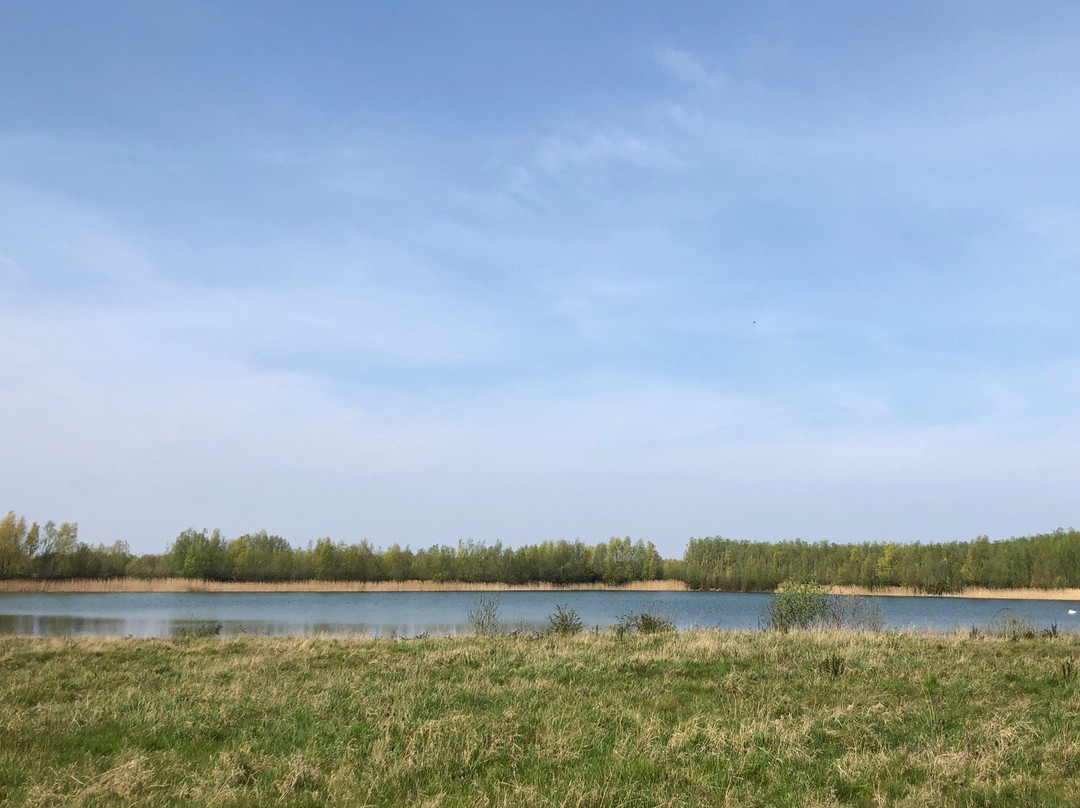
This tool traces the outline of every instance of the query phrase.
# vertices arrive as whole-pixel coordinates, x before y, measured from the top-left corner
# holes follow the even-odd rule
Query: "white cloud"
[[[645,168],[652,167],[675,167],[678,163],[664,146],[641,135],[619,130],[598,130],[578,137],[568,136],[553,136],[542,138],[538,145],[537,160],[540,167],[550,172],[577,166],[601,165],[611,162],[623,162]]]
[[[33,266],[34,282],[46,284],[80,276],[90,279],[135,284],[146,284],[152,276],[150,260],[126,232],[108,217],[54,193],[9,186],[0,186],[0,244],[4,245],[6,263],[26,269]]]
[[[656,54],[656,61],[662,69],[678,81],[696,88],[713,91],[723,89],[726,83],[726,78],[720,71],[711,71],[706,68],[698,56],[689,51],[671,47],[665,47],[658,50]]]

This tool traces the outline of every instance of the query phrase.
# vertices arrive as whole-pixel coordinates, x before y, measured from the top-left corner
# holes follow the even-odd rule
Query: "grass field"
[[[961,635],[694,632],[620,637],[612,633],[565,638],[311,639],[50,640],[0,637],[0,805],[214,805],[643,806],[666,805],[824,806],[833,805],[1075,806],[1080,803],[1080,637],[1022,639]]]

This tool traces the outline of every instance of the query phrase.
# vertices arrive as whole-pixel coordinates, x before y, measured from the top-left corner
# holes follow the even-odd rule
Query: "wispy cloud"
[[[700,57],[687,50],[671,47],[663,47],[656,52],[656,60],[661,69],[677,80],[696,89],[712,91],[722,90],[725,86],[727,81],[726,76],[720,71],[707,69]]]
[[[737,18],[703,9],[708,24],[670,26],[685,36],[653,49],[656,27],[627,14],[597,22],[587,49],[569,34],[546,50],[487,57],[500,31],[508,43],[532,26],[450,36],[454,48],[427,55],[391,21],[383,20],[387,47],[329,49],[312,59],[311,37],[273,36],[271,59],[226,70],[235,109],[177,87],[216,88],[234,53],[223,45],[212,59],[126,77],[87,61],[97,86],[127,86],[115,106],[82,104],[57,65],[24,51],[18,73],[36,92],[6,82],[0,94],[17,119],[0,133],[0,438],[11,461],[0,468],[0,489],[30,517],[80,518],[88,537],[155,549],[191,521],[237,531],[265,525],[298,540],[316,535],[413,541],[645,535],[677,554],[687,535],[717,532],[750,538],[948,538],[1052,528],[1071,519],[1080,452],[1075,345],[1077,215],[1076,24],[1053,24],[1026,9],[1024,26],[986,25],[979,41],[909,25],[834,25],[835,14],[760,6]],[[152,29],[184,53],[171,27]]]
[[[640,167],[670,167],[678,165],[678,161],[674,159],[664,146],[641,135],[622,131],[605,130],[592,132],[579,137],[565,136],[551,136],[543,138],[538,145],[537,161],[540,167],[548,171],[555,171],[567,167],[595,166],[613,162],[624,162]]]

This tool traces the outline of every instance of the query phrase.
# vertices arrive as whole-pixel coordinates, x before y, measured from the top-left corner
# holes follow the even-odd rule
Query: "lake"
[[[304,593],[112,593],[74,594],[0,593],[0,634],[48,636],[171,636],[220,623],[222,634],[281,635],[352,634],[411,637],[420,634],[445,635],[469,633],[468,612],[478,604],[479,592]],[[673,617],[679,629],[715,627],[741,630],[756,629],[771,595],[737,593],[586,591],[547,592],[518,591],[486,594],[497,599],[500,616],[507,629],[539,630],[547,626],[547,617],[560,604],[576,610],[587,628],[613,626],[620,615],[648,610]],[[1041,628],[1056,624],[1061,631],[1080,631],[1080,615],[1068,615],[1072,602],[1036,600],[993,600],[950,598],[877,597],[887,628],[912,630],[985,628],[1005,613]]]

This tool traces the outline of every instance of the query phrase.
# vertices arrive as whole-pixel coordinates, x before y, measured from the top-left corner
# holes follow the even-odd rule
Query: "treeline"
[[[653,543],[617,537],[591,546],[582,542],[552,541],[515,548],[469,541],[414,550],[396,544],[379,550],[366,541],[351,545],[325,538],[301,548],[291,546],[284,538],[263,531],[226,540],[219,531],[184,530],[164,554],[134,556],[125,543],[91,546],[77,541],[77,523],[65,523],[58,528],[50,521],[43,530],[10,512],[0,523],[0,578],[158,578],[175,577],[222,581],[403,581],[412,580],[518,584],[536,582],[622,584],[635,581],[660,579],[665,565]]]
[[[52,520],[40,527],[36,522],[28,526],[25,519],[10,512],[0,520],[0,579],[23,578],[56,579],[79,578],[112,578],[126,576],[133,557],[126,542],[119,541],[107,546],[102,544],[94,546],[78,541],[78,523],[65,522],[58,526]]]
[[[915,544],[881,543],[837,544],[825,542],[809,543],[799,540],[774,543],[757,543],[716,537],[690,540],[682,562],[669,572],[695,589],[716,589],[728,591],[770,591],[786,580],[800,580],[826,585],[851,585],[869,588],[900,586],[934,594],[956,592],[967,587],[1007,588],[1080,588],[1080,532],[1070,528],[1032,536],[992,542],[985,535],[966,542]]]
[[[969,587],[1006,588],[1080,588],[1080,532],[1073,529],[992,542],[985,535],[966,542],[915,544],[883,543],[839,544],[796,540],[772,543],[739,541],[717,537],[690,539],[682,560],[662,560],[653,543],[619,537],[590,546],[582,542],[549,541],[517,548],[469,541],[414,550],[396,544],[382,550],[365,541],[353,545],[326,538],[295,548],[283,538],[263,531],[228,540],[218,531],[184,530],[164,554],[133,555],[126,543],[89,545],[79,541],[77,523],[30,525],[12,512],[0,520],[0,579],[21,578],[46,579],[135,577],[144,579],[174,577],[223,581],[455,581],[485,583],[617,584],[663,578],[685,582],[690,588],[735,591],[771,591],[784,581],[797,580],[827,585],[852,585],[870,588],[900,586],[938,595]]]

